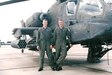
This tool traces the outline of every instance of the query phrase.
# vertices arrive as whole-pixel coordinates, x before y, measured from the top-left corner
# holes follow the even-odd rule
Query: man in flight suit
[[[70,46],[72,46],[70,40],[70,32],[67,27],[66,29],[64,26],[64,21],[60,19],[58,21],[58,27],[55,29],[54,34],[54,43],[56,47],[56,60],[55,61],[58,72],[60,70],[62,70],[62,66],[61,63],[65,58],[67,54],[67,50],[66,45],[67,47],[67,41],[68,41]]]
[[[45,18],[43,21],[43,26],[40,30],[39,28],[37,40],[35,41],[37,41],[40,48],[40,52],[39,50],[40,54],[40,59],[39,64],[40,62],[40,69],[39,67],[38,71],[42,71],[43,70],[43,66],[45,53],[45,51],[47,55],[49,60],[49,65],[50,65],[52,70],[54,70],[54,66],[53,68],[54,64],[53,56],[52,52],[51,47],[52,49],[51,37],[52,39],[52,32],[51,28],[47,27],[48,26],[48,22]]]

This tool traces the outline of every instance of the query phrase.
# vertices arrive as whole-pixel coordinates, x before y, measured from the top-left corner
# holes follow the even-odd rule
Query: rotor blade
[[[29,1],[27,0],[8,0],[10,1],[0,2],[0,6],[1,6],[14,3],[26,1]]]

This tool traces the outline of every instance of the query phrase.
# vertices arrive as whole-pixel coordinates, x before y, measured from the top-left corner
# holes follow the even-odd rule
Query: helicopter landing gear
[[[87,61],[90,63],[96,63],[100,62],[100,58],[101,59],[98,55],[102,52],[102,48],[101,45],[93,45],[89,46],[88,54],[87,59]]]

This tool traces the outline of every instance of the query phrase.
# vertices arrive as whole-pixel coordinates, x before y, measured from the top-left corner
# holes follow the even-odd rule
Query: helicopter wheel
[[[21,52],[24,53],[24,49],[22,49]]]
[[[95,63],[100,62],[100,57],[99,59],[98,54],[100,54],[102,50],[102,47],[98,45],[92,45],[91,47],[90,45],[88,52],[87,61],[90,63]]]

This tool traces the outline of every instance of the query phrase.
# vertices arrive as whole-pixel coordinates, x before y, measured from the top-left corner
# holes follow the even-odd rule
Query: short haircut
[[[60,18],[58,18],[58,21],[63,21],[64,23],[64,20]]]
[[[47,21],[49,20],[46,19],[41,20],[44,21],[44,20]]]
[[[63,19],[59,18],[58,17],[58,21],[65,21]]]

